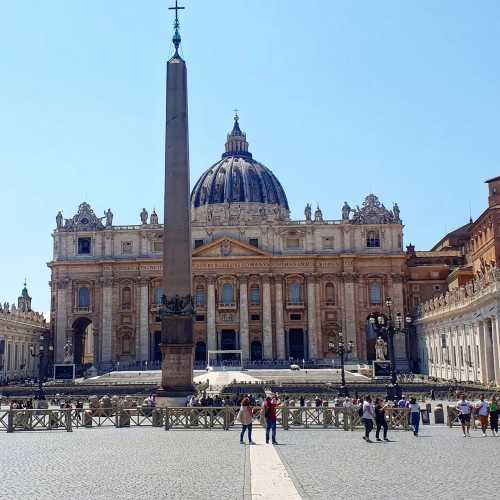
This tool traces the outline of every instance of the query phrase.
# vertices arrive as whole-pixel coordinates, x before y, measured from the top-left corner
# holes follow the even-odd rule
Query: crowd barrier
[[[77,428],[113,427],[119,428],[137,426],[162,427],[166,430],[181,429],[220,429],[227,430],[240,425],[236,418],[240,407],[174,407],[164,408],[139,407],[127,409],[104,408],[92,409],[22,409],[0,410],[0,431],[10,432],[48,430],[63,430],[70,432]],[[277,425],[284,430],[318,428],[352,431],[363,428],[363,420],[359,417],[357,408],[329,407],[314,408],[310,407],[278,407],[277,412]],[[409,430],[409,409],[391,408],[386,410],[386,418],[390,430]],[[255,426],[263,425],[261,408],[253,408]]]

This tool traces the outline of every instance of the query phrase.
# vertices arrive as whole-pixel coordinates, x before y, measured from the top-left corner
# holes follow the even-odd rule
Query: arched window
[[[251,305],[260,305],[260,289],[258,285],[252,285],[250,289],[250,301]]]
[[[206,296],[204,287],[200,286],[199,285],[196,289],[195,296],[195,302],[196,306],[204,306],[206,303]]]
[[[125,310],[130,310],[131,308],[131,288],[127,286],[123,288],[122,293],[122,309]]]
[[[334,285],[331,283],[327,283],[325,288],[326,302],[328,304],[334,304],[335,302],[335,296]]]
[[[225,304],[229,304],[233,303],[234,296],[233,289],[233,285],[230,283],[224,283],[222,289],[222,303]]]
[[[161,304],[163,292],[163,289],[160,287],[156,287],[154,290],[154,303],[157,305]]]
[[[367,234],[366,245],[367,247],[372,248],[380,247],[380,241],[379,232],[375,230],[369,230]]]
[[[89,288],[85,287],[81,287],[78,291],[78,307],[81,308],[89,308],[90,306],[90,293]]]
[[[289,303],[296,304],[300,303],[301,301],[300,287],[300,283],[296,281],[289,283],[288,288],[288,299]]]
[[[381,286],[379,282],[372,282],[370,285],[369,293],[370,297],[370,303],[373,304],[381,304],[382,300],[382,297]]]
[[[251,361],[258,361],[262,360],[262,346],[261,342],[257,341],[253,341],[251,344]]]

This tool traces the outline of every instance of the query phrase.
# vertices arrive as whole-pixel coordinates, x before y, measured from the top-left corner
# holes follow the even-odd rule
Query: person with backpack
[[[371,443],[370,436],[369,438],[370,433],[373,429],[374,425],[373,424],[373,420],[375,415],[375,411],[370,394],[364,397],[364,401],[360,409],[362,419],[365,429],[365,434],[363,437],[364,441]]]
[[[244,444],[244,436],[246,431],[248,432],[248,436],[249,444],[255,444],[252,440],[252,424],[253,412],[250,400],[247,396],[242,400],[240,409],[237,416],[237,420],[242,424],[242,429],[240,435],[240,444]]]
[[[489,409],[490,425],[493,437],[494,436],[496,436],[498,432],[498,421],[499,413],[497,400],[495,395],[492,395],[489,405]]]
[[[276,409],[279,404],[279,400],[278,400],[275,395],[272,399],[270,396],[267,396],[264,402],[263,406],[264,416],[266,424],[266,444],[270,443],[269,442],[269,435],[271,431],[272,444],[277,445],[278,443],[276,440],[276,426],[277,422]]]

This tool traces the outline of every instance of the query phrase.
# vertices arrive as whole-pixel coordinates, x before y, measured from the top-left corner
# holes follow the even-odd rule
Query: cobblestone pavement
[[[197,499],[251,499],[251,469],[249,445],[240,446],[237,431],[174,430],[167,432],[162,429],[145,427],[124,429],[107,428],[75,430],[72,434],[61,431],[18,432],[13,434],[0,433],[0,498],[5,499],[35,498],[124,499],[148,498]],[[368,444],[363,441],[361,432],[348,432],[337,430],[309,430],[278,431],[278,454],[299,494],[304,498],[322,499],[341,498],[392,498],[403,497],[409,499],[440,498],[497,497],[495,468],[500,459],[500,438],[482,438],[479,431],[473,432],[471,438],[463,438],[458,428],[450,429],[443,426],[424,426],[416,439],[411,432],[398,431],[388,434],[393,442]],[[272,446],[261,443],[262,433],[257,433],[259,446]],[[271,498],[280,499],[279,492],[274,492]]]

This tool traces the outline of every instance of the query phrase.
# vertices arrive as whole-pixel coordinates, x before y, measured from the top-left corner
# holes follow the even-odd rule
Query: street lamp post
[[[343,333],[339,331],[337,342],[329,342],[329,348],[332,352],[336,352],[340,356],[341,370],[341,387],[339,393],[340,396],[344,397],[349,395],[345,379],[345,375],[344,358],[345,354],[352,352],[353,342],[349,341],[346,346],[343,337]]]
[[[39,338],[40,343],[38,347],[38,353],[35,352],[35,348],[31,345],[30,352],[31,356],[39,359],[38,368],[38,388],[35,394],[35,399],[40,400],[45,400],[45,395],[43,389],[43,380],[44,376],[43,369],[43,360],[45,356],[45,349],[46,347],[45,342],[45,338],[42,333]],[[47,347],[48,351],[53,351],[53,345],[48,345]]]
[[[388,341],[388,345],[390,365],[390,376],[391,382],[387,389],[387,399],[390,400],[400,399],[402,395],[402,390],[398,383],[397,378],[394,342],[394,335],[402,333],[406,333],[404,322],[408,325],[412,322],[412,318],[408,315],[403,322],[403,315],[399,312],[397,313],[395,319],[393,319],[392,312],[392,299],[389,297],[384,301],[388,311],[387,322],[383,314],[376,316],[373,312],[370,316],[370,324],[380,333],[386,333]]]

